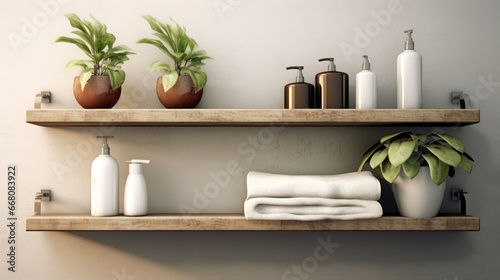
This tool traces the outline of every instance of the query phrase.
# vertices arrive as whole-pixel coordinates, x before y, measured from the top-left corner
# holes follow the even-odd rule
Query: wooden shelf
[[[440,216],[432,218],[420,219],[395,216],[385,216],[379,219],[353,220],[344,221],[340,220],[332,220],[308,222],[292,221],[280,221],[246,220],[242,214],[152,214],[147,216],[137,217],[116,216],[112,217],[93,217],[88,214],[75,214],[67,215],[52,214],[29,217],[26,220],[26,231],[33,231],[317,231],[321,230],[330,231],[479,231],[479,218],[471,216]]]
[[[104,126],[268,126],[272,125],[299,126],[461,126],[478,123],[480,119],[480,111],[476,109],[416,109],[412,110],[384,109],[359,110],[355,109],[297,109],[293,110],[287,109],[56,109],[52,110],[40,109],[26,110],[26,122],[42,126],[65,127]]]

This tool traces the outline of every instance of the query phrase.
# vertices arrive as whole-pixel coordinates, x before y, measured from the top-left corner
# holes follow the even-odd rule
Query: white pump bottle
[[[142,170],[142,164],[149,164],[150,160],[142,160],[134,159],[129,162],[129,174],[126,181],[124,195],[124,215],[129,216],[142,216],[148,214],[148,206],[147,191],[146,182]]]
[[[367,56],[363,55],[362,71],[356,74],[356,109],[377,109],[377,94],[376,75],[370,69],[370,64]]]
[[[97,157],[93,162],[91,168],[91,216],[113,216],[119,214],[119,187],[118,170],[119,170],[117,161],[110,154],[110,149],[107,143],[107,138],[114,138],[111,136],[97,136],[97,138],[103,138],[102,154]]]
[[[397,59],[397,109],[418,109],[422,108],[422,56],[414,50],[414,42],[412,38],[412,34],[413,30],[406,30],[407,38],[405,44],[405,51],[399,55]]]

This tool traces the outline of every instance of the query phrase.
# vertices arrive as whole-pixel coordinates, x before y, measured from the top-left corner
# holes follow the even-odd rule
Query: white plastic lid
[[[126,161],[130,163],[129,166],[129,174],[142,174],[142,164],[149,164],[150,160],[133,159],[129,161]]]
[[[149,164],[150,162],[150,160],[137,159],[133,159],[129,161],[125,161],[127,162],[132,163]]]

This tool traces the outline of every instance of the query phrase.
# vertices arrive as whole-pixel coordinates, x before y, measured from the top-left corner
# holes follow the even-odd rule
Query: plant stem
[[[181,67],[180,63],[176,63],[175,66],[177,72],[180,77],[181,74]]]

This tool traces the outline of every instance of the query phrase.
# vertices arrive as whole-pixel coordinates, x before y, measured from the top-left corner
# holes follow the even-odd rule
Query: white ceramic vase
[[[446,181],[439,186],[438,186],[431,180],[429,168],[428,166],[421,166],[418,174],[414,179],[409,179],[401,169],[401,173],[392,184],[393,193],[400,213],[403,216],[415,218],[429,218],[437,215],[441,206],[446,186]]]

